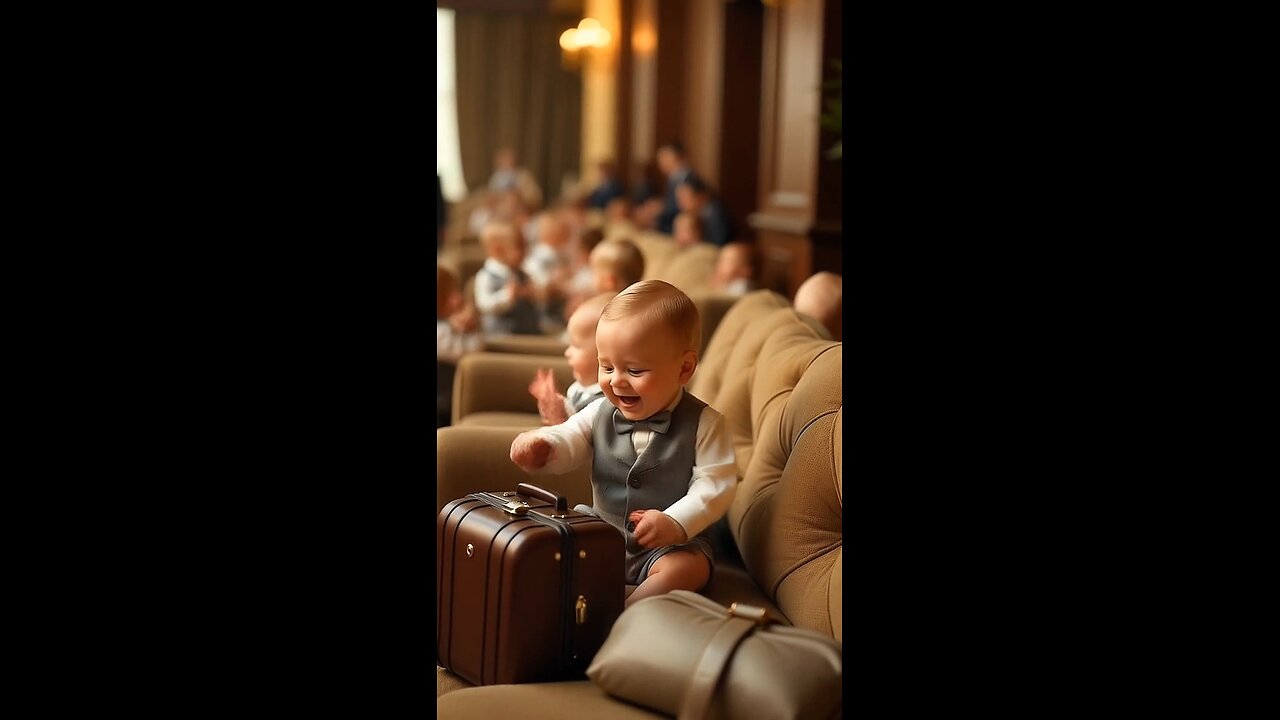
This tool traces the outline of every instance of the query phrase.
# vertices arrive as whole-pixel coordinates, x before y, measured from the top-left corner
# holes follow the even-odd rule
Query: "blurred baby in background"
[[[491,222],[481,230],[480,239],[487,257],[476,276],[474,285],[475,305],[481,316],[482,329],[488,334],[540,334],[539,309],[535,301],[536,291],[521,267],[525,253],[524,242],[515,226],[505,222]]]
[[[711,280],[712,288],[726,295],[742,296],[754,289],[754,246],[744,242],[731,242],[720,249]]]
[[[584,300],[571,316],[568,325],[568,346],[564,353],[575,379],[563,396],[556,391],[553,371],[548,368],[539,370],[529,388],[530,393],[538,400],[539,412],[544,425],[560,424],[604,394],[598,379],[598,364],[595,338],[598,321],[605,306],[616,294],[602,293]]]

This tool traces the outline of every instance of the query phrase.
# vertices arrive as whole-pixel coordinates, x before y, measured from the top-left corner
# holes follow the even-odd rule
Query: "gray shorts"
[[[599,511],[589,506],[579,504],[573,509],[577,512],[595,516],[609,523],[621,532],[626,542],[625,578],[628,585],[638,585],[646,579],[654,563],[660,558],[668,553],[680,550],[689,550],[701,552],[707,559],[712,575],[714,574],[714,556],[710,540],[702,533],[683,544],[665,546],[657,548],[644,548],[636,543],[632,534],[626,530],[621,518]]]

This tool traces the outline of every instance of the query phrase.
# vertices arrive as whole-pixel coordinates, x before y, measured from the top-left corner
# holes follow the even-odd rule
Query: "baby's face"
[[[598,365],[595,333],[598,314],[588,311],[578,310],[572,315],[568,324],[569,343],[564,354],[568,361],[576,381],[585,387],[598,382],[597,371]]]
[[[456,289],[452,289],[438,294],[437,299],[437,319],[444,319],[450,317],[463,309],[465,305],[465,301],[461,292]]]
[[[626,318],[611,320],[600,319],[596,333],[596,342],[598,357],[598,380],[607,398],[629,420],[646,419],[670,405],[683,385],[688,382],[696,366],[696,353],[681,349],[672,332],[657,322]]]
[[[630,209],[628,203],[623,200],[616,199],[608,203],[606,210],[606,217],[612,221],[627,220],[630,214]]]
[[[695,212],[700,208],[701,204],[698,194],[693,191],[691,187],[682,184],[677,187],[676,196],[678,206],[682,211],[691,212]]]
[[[691,220],[684,218],[678,218],[673,227],[673,237],[676,243],[680,245],[689,245],[697,243],[701,240]]]
[[[713,277],[722,284],[726,284],[734,279],[750,277],[750,269],[745,263],[744,259],[735,252],[722,250],[718,258]]]
[[[566,247],[569,243],[570,235],[568,228],[563,225],[553,225],[553,226],[541,228],[539,234],[539,241],[554,249],[561,249]]]
[[[517,268],[522,264],[524,257],[524,247],[522,241],[516,241],[500,243],[495,250],[494,257],[500,262],[510,268]]]

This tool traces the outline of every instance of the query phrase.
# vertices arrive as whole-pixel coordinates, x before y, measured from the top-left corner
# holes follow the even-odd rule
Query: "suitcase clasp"
[[[580,625],[585,624],[587,605],[587,603],[584,596],[580,595],[577,599],[575,606],[576,623]]]
[[[528,505],[520,501],[513,500],[508,502],[507,502],[503,509],[503,511],[513,515],[524,515],[528,513]]]

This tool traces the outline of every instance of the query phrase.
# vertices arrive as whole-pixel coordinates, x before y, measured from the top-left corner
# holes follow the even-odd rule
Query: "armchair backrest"
[[[842,445],[842,343],[835,342],[789,308],[775,310],[745,331],[730,357],[716,408],[726,415],[743,475],[728,516],[728,525],[751,578],[794,625],[842,637]],[[756,347],[755,332],[767,334]]]

